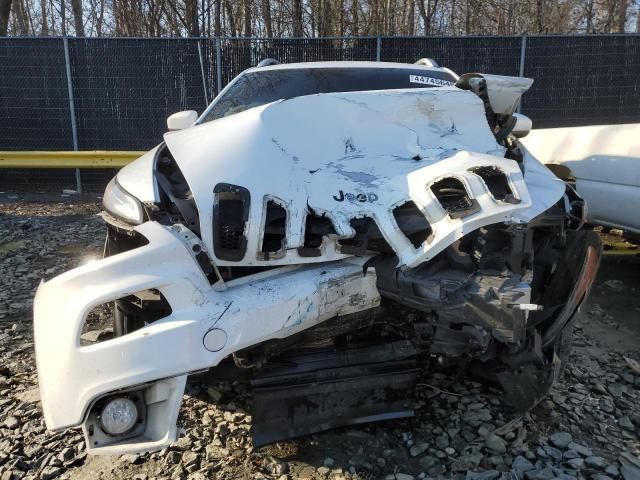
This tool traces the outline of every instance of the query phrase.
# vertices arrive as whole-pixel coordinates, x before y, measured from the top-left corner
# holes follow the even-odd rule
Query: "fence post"
[[[218,36],[216,39],[216,67],[217,87],[217,91],[216,95],[219,94],[222,88],[222,68],[221,45],[221,40]]]
[[[377,35],[376,40],[376,61],[379,62],[381,61],[381,36],[379,35]]]
[[[521,39],[521,50],[520,54],[519,75],[520,77],[524,77],[525,59],[525,55],[527,43],[527,36],[523,35]],[[516,111],[520,114],[521,107],[521,103],[522,99],[518,100],[518,105]]]
[[[68,41],[66,34],[63,38],[64,51],[65,57],[66,73],[68,93],[71,125],[74,151],[78,151],[78,140],[74,98],[71,72],[69,48]],[[76,181],[76,190],[80,196],[82,193],[82,187],[80,169],[76,167],[75,171]]]
[[[199,39],[197,42],[198,53],[200,64],[201,73],[203,85],[205,102],[205,110],[208,105],[208,98],[206,80],[203,62],[203,60],[201,48],[201,42]]]

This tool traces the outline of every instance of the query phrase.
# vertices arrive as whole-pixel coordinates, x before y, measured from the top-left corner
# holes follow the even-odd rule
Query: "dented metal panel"
[[[213,189],[219,183],[238,185],[250,192],[251,204],[244,232],[247,243],[242,265],[278,265],[330,261],[345,257],[336,240],[353,237],[355,232],[349,222],[354,218],[369,217],[375,221],[383,236],[399,257],[399,266],[412,267],[433,257],[453,241],[471,230],[498,221],[523,223],[541,211],[535,206],[517,162],[504,158],[504,148],[497,143],[486,122],[483,103],[475,94],[451,86],[430,90],[405,90],[320,94],[272,103],[182,131],[165,134],[165,141],[188,182],[200,212],[200,225],[203,241],[213,252]],[[428,185],[446,176],[458,177],[481,207],[478,213],[462,219],[451,219],[430,192]],[[286,247],[282,255],[265,259],[259,254],[261,247],[264,199],[278,198],[287,211]],[[392,215],[393,209],[409,200],[413,200],[434,230],[433,239],[416,249],[400,231]],[[305,219],[310,211],[327,216],[337,232],[322,245],[320,257],[301,256],[297,249],[303,246]],[[492,199],[480,178],[468,170],[480,166],[497,166],[507,175],[519,203],[498,202]],[[545,193],[545,205],[554,204],[562,196],[563,186],[559,183]],[[218,265],[234,265],[239,261],[216,257]]]

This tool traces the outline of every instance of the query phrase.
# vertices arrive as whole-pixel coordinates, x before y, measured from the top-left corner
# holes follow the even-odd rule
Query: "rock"
[[[620,472],[617,466],[614,465],[610,465],[605,468],[605,473],[613,477],[618,477],[620,474]]]
[[[439,461],[436,457],[429,455],[425,456],[424,456],[419,459],[419,463],[423,468],[428,470],[438,463]]]
[[[62,450],[62,451],[59,456],[59,457],[62,462],[67,461],[73,459],[75,455],[75,451],[73,447],[67,447]]]
[[[327,467],[331,467],[335,464],[335,460],[334,459],[330,457],[326,457],[323,461],[323,465]]]
[[[618,425],[622,428],[626,429],[627,430],[633,431],[635,430],[635,426],[634,425],[631,421],[629,417],[625,415],[625,416],[620,417],[618,420]]]
[[[518,474],[518,478],[523,478],[524,473],[534,469],[534,464],[522,456],[517,456],[513,461],[511,465],[512,470],[513,470]]]
[[[120,457],[120,460],[124,463],[130,464],[134,464],[139,460],[140,456],[136,454],[125,454]]]
[[[619,457],[620,469],[620,473],[624,480],[640,480],[640,459],[628,452],[623,452]]]
[[[58,477],[63,473],[63,469],[62,469],[58,467],[48,466],[49,467],[45,467],[41,473],[40,478],[42,480],[50,480]]]
[[[483,472],[468,472],[464,480],[495,480],[500,476],[500,472],[493,470],[488,470]]]
[[[585,457],[587,457],[593,455],[592,450],[589,448],[580,444],[574,442],[570,442],[567,446],[568,449],[576,451],[576,452]]]
[[[16,417],[14,416],[10,416],[5,419],[4,424],[3,422],[4,427],[11,429],[17,429],[20,425],[20,420]]]
[[[556,447],[560,449],[565,449],[568,445],[568,444],[572,442],[572,437],[570,433],[564,432],[557,432],[549,436],[550,442]]]
[[[181,460],[182,464],[186,466],[187,467],[195,464],[198,463],[198,454],[192,451],[187,451],[183,453]]]
[[[449,445],[449,440],[448,435],[444,434],[437,437],[436,436],[435,443],[436,447],[442,450],[445,450]]]
[[[36,403],[40,401],[40,392],[38,387],[30,389],[20,392],[15,395],[15,398],[22,402],[27,403]]]
[[[412,446],[410,449],[410,456],[415,457],[422,454],[423,453],[429,448],[429,444],[421,442]]]
[[[604,458],[597,456],[592,456],[585,458],[585,463],[589,466],[594,468],[603,469],[607,466],[607,462]]]
[[[578,458],[581,458],[580,454],[574,450],[571,450],[571,449],[564,452],[563,457],[566,461],[567,460]]]
[[[573,458],[575,459],[571,459],[566,462],[567,466],[576,470],[581,470],[584,466],[585,460],[581,458]]]
[[[101,342],[113,338],[113,328],[104,328],[106,329],[94,330],[82,334],[80,337],[81,340],[88,343],[92,343]]]
[[[542,455],[540,455],[544,458],[550,458],[557,462],[561,461],[563,456],[562,452],[558,449],[550,446],[544,446],[541,450],[545,453]]]
[[[208,387],[206,391],[207,393],[215,403],[217,403],[221,400],[222,396],[222,393],[212,387]]]
[[[175,450],[182,451],[186,451],[192,448],[193,442],[189,436],[184,436],[179,439],[171,445],[171,448]]]
[[[415,480],[415,477],[411,475],[402,473],[396,473],[394,478],[396,479],[394,480]]]
[[[530,480],[550,480],[555,479],[556,475],[553,470],[549,467],[544,467],[546,468],[541,468],[529,471],[525,473],[525,479]]]
[[[485,439],[485,446],[489,449],[495,452],[500,453],[505,453],[507,449],[505,440],[498,436],[494,434],[489,434]]]
[[[265,463],[265,468],[268,473],[276,476],[280,476],[287,472],[288,466],[284,463],[277,459],[273,457],[268,457]]]
[[[167,453],[165,457],[165,463],[168,465],[174,465],[179,463],[181,459],[182,455],[180,452],[171,450]]]
[[[478,410],[468,411],[464,413],[462,418],[463,422],[467,423],[482,422],[486,422],[491,421],[492,417],[490,411],[487,409],[480,409]]]

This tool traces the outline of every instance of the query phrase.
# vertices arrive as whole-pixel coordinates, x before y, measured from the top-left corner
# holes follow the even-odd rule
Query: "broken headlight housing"
[[[134,197],[123,189],[118,183],[115,177],[107,186],[103,198],[103,205],[106,210],[113,215],[129,223],[138,224],[144,222],[144,212],[141,203]]]

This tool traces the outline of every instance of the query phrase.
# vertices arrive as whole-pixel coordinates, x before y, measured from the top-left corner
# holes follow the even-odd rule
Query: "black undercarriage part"
[[[413,390],[418,373],[415,357],[416,351],[408,340],[378,345],[368,345],[341,349],[329,348],[296,353],[277,358],[277,363],[273,366],[267,365],[256,373],[251,383],[254,389],[253,426],[253,442],[256,447],[275,442],[337,427],[377,421],[410,417],[414,415],[413,404]]]

